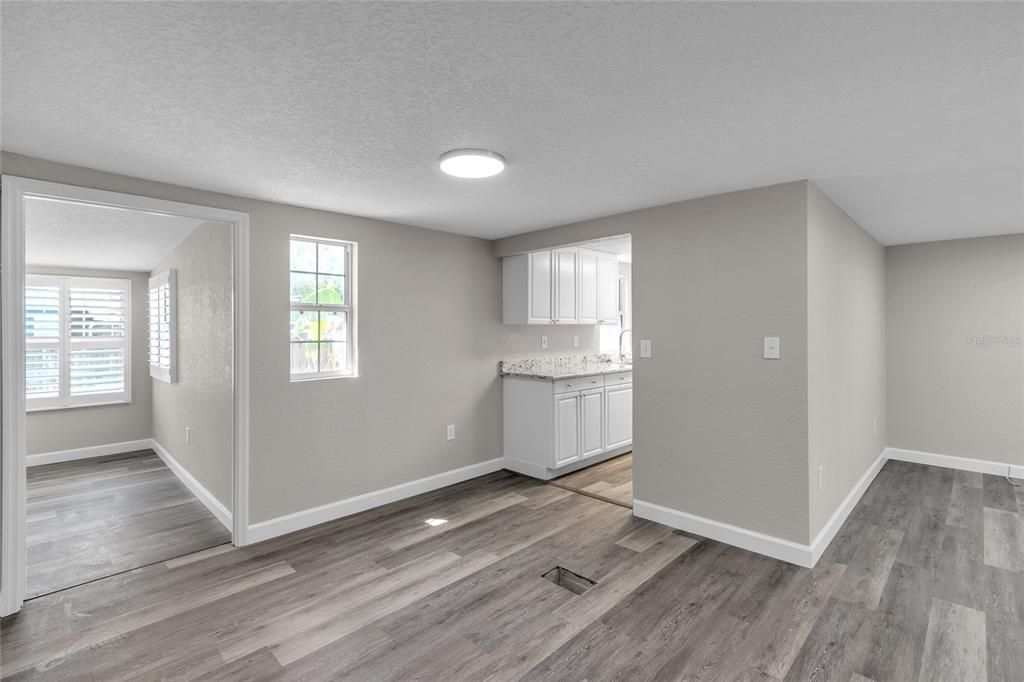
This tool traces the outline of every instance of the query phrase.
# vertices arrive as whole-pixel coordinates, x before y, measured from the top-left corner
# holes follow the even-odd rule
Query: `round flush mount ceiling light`
[[[501,155],[489,150],[479,149],[457,149],[443,153],[439,160],[440,167],[443,172],[454,177],[475,179],[491,177],[502,172],[505,167],[505,159]]]

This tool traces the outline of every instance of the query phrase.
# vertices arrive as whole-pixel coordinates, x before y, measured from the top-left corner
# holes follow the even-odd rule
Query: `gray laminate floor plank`
[[[1024,588],[1018,491],[978,475],[901,462],[888,462],[812,571],[634,518],[630,509],[503,471],[249,547],[204,549],[36,599],[0,626],[3,679],[79,680],[198,679],[223,680],[670,680],[825,680],[885,682],[932,679],[1021,680],[1024,667]],[[33,524],[52,533],[54,501],[61,491],[76,491],[100,507],[135,487],[157,494],[174,508],[175,492],[160,483],[156,463],[127,459],[112,464],[101,483],[118,489],[112,495],[66,466],[45,473],[46,500]],[[554,566],[563,566],[597,583],[578,595],[541,577]],[[175,542],[191,517],[183,513],[162,536]],[[595,476],[585,484],[609,491],[624,483]],[[428,527],[426,518],[446,518],[450,523]],[[51,555],[45,538],[36,551]],[[158,523],[150,512],[144,525]]]
[[[633,501],[633,478],[632,473],[633,457],[632,452],[619,456],[552,480],[551,484],[565,489],[592,495],[623,506],[632,507]]]
[[[28,598],[34,597],[156,562],[163,561],[230,542],[230,533],[188,490],[151,450],[133,453],[33,467],[27,471],[28,555]]]

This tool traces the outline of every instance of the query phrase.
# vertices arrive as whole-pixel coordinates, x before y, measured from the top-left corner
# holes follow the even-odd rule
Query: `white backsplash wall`
[[[499,341],[499,357],[507,359],[526,357],[556,355],[590,354],[599,352],[599,326],[595,325],[502,325]],[[548,336],[548,348],[542,348],[541,336]],[[579,336],[579,347],[573,345],[574,336]]]

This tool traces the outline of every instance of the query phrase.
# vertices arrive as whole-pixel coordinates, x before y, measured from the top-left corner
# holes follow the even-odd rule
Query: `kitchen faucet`
[[[623,352],[623,346],[622,344],[624,335],[627,333],[632,333],[632,329],[624,329],[620,332],[618,342],[619,354],[619,358],[620,362],[625,362],[625,356]]]

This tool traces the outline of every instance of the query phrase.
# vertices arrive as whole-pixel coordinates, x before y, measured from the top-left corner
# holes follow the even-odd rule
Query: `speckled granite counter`
[[[587,355],[561,356],[504,360],[499,363],[499,372],[501,376],[515,376],[551,380],[555,380],[632,371],[632,364],[619,362],[617,354],[594,354]]]

